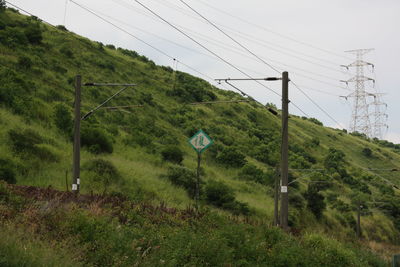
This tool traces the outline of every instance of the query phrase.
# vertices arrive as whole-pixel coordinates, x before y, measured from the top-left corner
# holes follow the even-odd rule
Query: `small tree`
[[[183,152],[176,146],[168,146],[164,148],[161,153],[163,160],[172,162],[177,164],[181,164],[183,160]]]
[[[6,5],[5,0],[0,0],[0,12],[2,12],[6,9]]]
[[[67,134],[71,133],[72,129],[72,126],[73,122],[71,114],[68,109],[64,104],[57,104],[54,109],[54,122],[57,128],[61,130],[63,132]]]
[[[372,157],[372,150],[370,148],[366,147],[362,149],[362,154],[366,157]]]
[[[308,185],[308,189],[304,195],[306,200],[307,200],[307,206],[315,216],[317,219],[321,219],[324,209],[325,211],[326,206],[323,195],[319,193],[319,187],[312,183]]]

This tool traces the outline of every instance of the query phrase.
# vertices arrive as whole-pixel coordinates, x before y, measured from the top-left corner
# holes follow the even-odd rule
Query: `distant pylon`
[[[373,137],[377,138],[381,140],[382,140],[385,134],[384,132],[387,130],[388,126],[386,123],[388,116],[386,113],[387,104],[382,101],[382,96],[385,94],[377,92],[375,93],[374,94],[374,101],[370,104],[374,106],[373,121]]]
[[[352,113],[352,117],[350,125],[350,131],[362,133],[371,138],[375,133],[372,132],[372,128],[369,113],[368,107],[367,98],[371,96],[374,97],[374,94],[366,92],[365,87],[365,81],[372,81],[375,83],[374,79],[364,76],[364,66],[370,66],[375,67],[372,63],[367,62],[363,60],[363,55],[364,55],[373,50],[374,49],[359,49],[355,50],[345,51],[356,55],[356,61],[348,65],[341,65],[348,69],[351,67],[356,67],[356,75],[350,79],[342,82],[348,83],[353,82],[355,83],[355,88],[353,92],[344,98],[354,98],[354,101]]]

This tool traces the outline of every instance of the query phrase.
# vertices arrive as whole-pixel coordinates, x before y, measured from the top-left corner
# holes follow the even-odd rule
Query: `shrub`
[[[324,201],[324,197],[323,195],[319,193],[319,188],[314,184],[310,183],[307,190],[304,195],[306,200],[307,200],[307,206],[315,216],[316,218],[320,219],[322,216],[323,212],[326,207],[326,205]]]
[[[18,62],[18,66],[24,69],[30,69],[32,66],[32,61],[29,57],[25,56],[21,56],[20,58],[19,56]]]
[[[18,153],[31,152],[35,151],[35,145],[39,144],[43,142],[43,138],[35,131],[31,129],[19,130],[21,129],[12,129],[10,130],[9,130],[8,134],[13,150]]]
[[[107,160],[103,159],[95,159],[85,164],[84,169],[92,173],[91,177],[90,177],[93,182],[102,186],[103,186],[104,192],[106,192],[107,188],[112,184],[113,184],[117,183],[121,181],[121,176],[116,168],[113,163]]]
[[[6,5],[5,0],[0,0],[0,12],[1,12],[5,11],[6,7]]]
[[[264,173],[262,170],[251,164],[247,163],[247,164],[243,166],[238,175],[239,179],[244,180],[253,181],[262,184],[271,184],[273,175]]]
[[[57,25],[56,28],[62,31],[68,32],[68,29],[63,25]]]
[[[341,168],[342,167],[341,165],[345,162],[344,157],[345,159],[345,155],[342,151],[332,148],[330,148],[324,160],[324,165],[326,168],[331,169],[331,168],[337,170]]]
[[[244,214],[246,215],[250,213],[249,207],[246,203],[242,203],[235,200],[235,196],[233,190],[222,182],[212,180],[207,183],[205,190],[206,201],[210,204],[223,209],[229,210],[237,214]]]
[[[36,22],[32,22],[34,23],[31,23],[26,27],[24,32],[27,39],[29,43],[34,44],[40,44],[43,38],[42,35],[42,31],[40,27],[40,24]]]
[[[244,166],[246,163],[245,155],[239,151],[235,148],[231,147],[226,147],[217,155],[216,160],[218,163],[231,167],[239,168]]]
[[[370,148],[366,147],[362,149],[362,153],[364,156],[369,158],[372,157],[372,150]]]
[[[110,49],[115,50],[116,49],[114,45],[110,44],[107,44],[106,47]]]
[[[81,129],[81,145],[88,148],[90,152],[95,153],[93,154],[106,153],[112,153],[113,151],[113,144],[111,138],[101,129],[97,127],[93,126],[83,126]]]
[[[7,183],[11,184],[15,184],[16,182],[16,176],[15,169],[14,165],[12,161],[7,159],[0,159],[0,180],[6,181]]]
[[[59,51],[63,54],[69,58],[73,58],[74,55],[71,49],[67,46],[62,46],[64,47],[61,47]]]
[[[171,163],[181,164],[183,160],[183,152],[176,146],[166,146],[161,152],[161,153],[163,160],[173,162]]]
[[[54,108],[54,122],[57,128],[59,129],[63,132],[69,135],[72,131],[72,126],[73,122],[71,114],[67,107],[63,104],[59,103],[61,104],[57,104]]]
[[[26,35],[19,28],[15,27],[6,27],[4,30],[0,31],[0,40],[2,44],[12,48],[13,47],[26,45],[28,42]]]
[[[174,167],[169,167],[168,171],[165,177],[173,184],[182,187],[189,193],[187,194],[194,199],[196,190],[195,191],[196,183],[196,173],[192,170],[185,167],[177,166],[172,166]],[[201,193],[202,185],[202,181],[200,181],[200,191]]]

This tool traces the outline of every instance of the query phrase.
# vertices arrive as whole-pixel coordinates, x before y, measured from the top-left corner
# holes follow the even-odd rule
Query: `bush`
[[[326,205],[324,201],[324,197],[323,195],[319,193],[319,188],[314,184],[310,183],[307,190],[304,195],[306,200],[307,200],[307,206],[315,216],[318,220],[319,219],[321,218],[326,207]]]
[[[20,153],[24,153],[26,152],[31,153],[35,151],[35,145],[42,143],[43,143],[43,138],[35,131],[31,129],[19,130],[21,129],[11,129],[8,133],[9,138],[14,152]]]
[[[218,163],[231,167],[239,168],[244,166],[246,163],[245,155],[239,151],[235,148],[231,147],[226,147],[217,155],[216,160]]]
[[[0,0],[0,12],[1,12],[5,11],[6,7],[6,5],[5,0]]]
[[[27,44],[28,42],[26,35],[19,28],[15,27],[6,27],[4,30],[0,31],[0,40],[2,44],[12,48],[18,46],[23,46]]]
[[[243,214],[248,215],[250,212],[248,205],[244,203],[239,202],[235,200],[235,196],[233,190],[222,182],[212,180],[207,183],[205,190],[206,201],[210,204],[223,209],[229,210],[237,214]]]
[[[97,127],[93,126],[83,126],[81,129],[81,145],[88,148],[90,152],[95,153],[93,154],[106,153],[112,153],[113,151],[113,144],[111,138],[101,129]]]
[[[188,193],[189,196],[193,198],[195,197],[196,187],[196,173],[192,170],[185,167],[177,166],[172,166],[174,167],[169,167],[167,174],[165,177],[173,184],[177,186],[183,187]],[[201,192],[203,182],[201,180],[200,183],[200,192]]]
[[[183,152],[176,146],[166,146],[161,152],[161,153],[163,160],[178,164],[181,164],[183,160]]]
[[[35,44],[33,45],[40,44],[43,38],[42,35],[42,31],[40,27],[40,24],[36,22],[32,22],[26,27],[24,32],[27,39],[30,44]]]
[[[67,107],[63,104],[59,103],[61,104],[57,104],[54,108],[54,122],[57,128],[61,130],[63,132],[67,134],[73,133],[72,132],[72,126],[73,122],[71,114]]]
[[[32,66],[32,61],[29,57],[25,56],[21,56],[20,58],[19,56],[18,62],[18,66],[24,69],[30,69]]]
[[[264,173],[262,170],[253,165],[249,163],[242,167],[242,168],[239,173],[238,177],[242,180],[253,181],[262,184],[269,184],[272,182],[273,174],[269,173],[269,174]]]
[[[107,160],[103,159],[94,159],[86,164],[83,169],[86,170],[92,173],[91,178],[93,182],[103,186],[104,192],[105,192],[110,185],[113,184],[120,182],[121,178],[121,176],[116,168],[113,163]]]
[[[0,159],[0,180],[2,180],[10,184],[15,184],[16,182],[16,176],[15,169],[14,165],[12,161],[7,159]]]
[[[372,150],[370,148],[366,147],[362,149],[362,153],[364,156],[369,158],[372,157]]]
[[[345,161],[344,158],[345,158],[345,154],[341,151],[333,148],[330,148],[324,160],[324,166],[329,169],[333,169],[337,170],[341,169],[341,168]]]

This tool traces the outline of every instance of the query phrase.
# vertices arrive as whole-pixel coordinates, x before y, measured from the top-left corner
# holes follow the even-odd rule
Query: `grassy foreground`
[[[196,213],[192,208],[178,209],[133,202],[119,196],[82,195],[76,199],[71,193],[32,187],[10,186],[0,183],[0,216],[1,220],[0,241],[0,265],[6,266],[235,266],[387,266],[384,261],[356,244],[342,243],[323,235],[312,233],[296,237],[285,233],[279,229],[253,222],[245,222],[222,216],[207,210]]]

